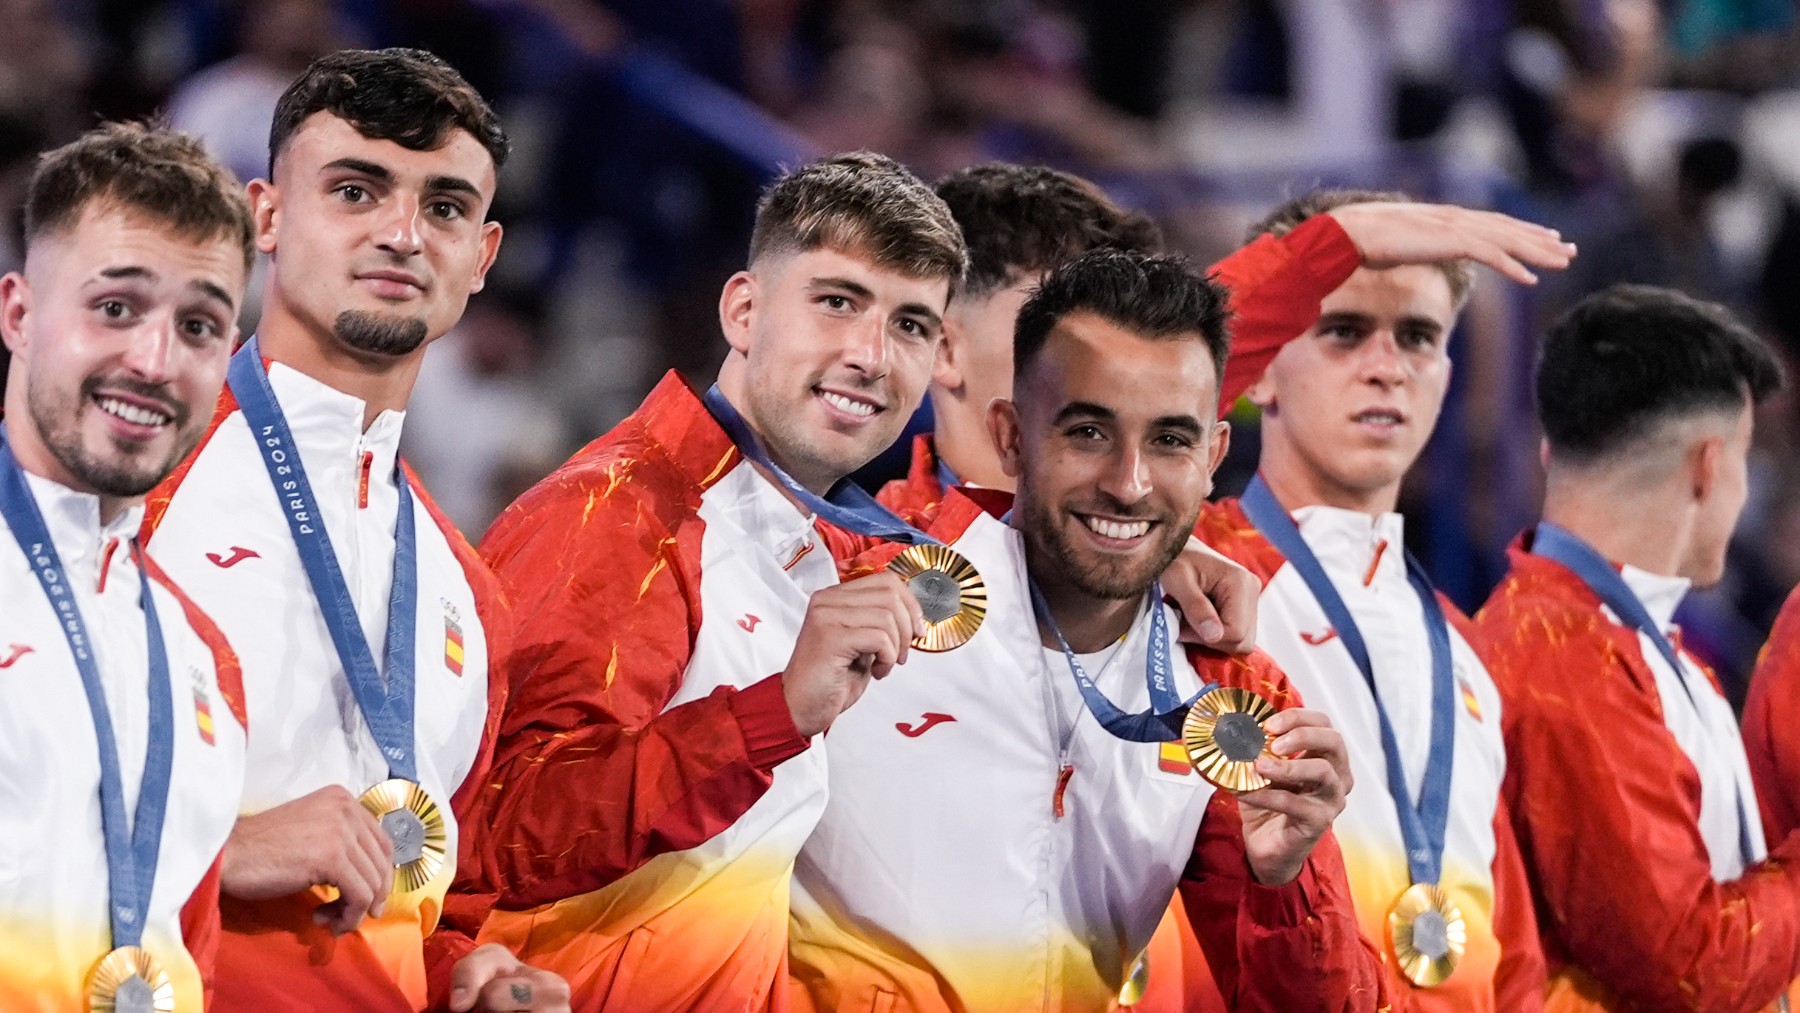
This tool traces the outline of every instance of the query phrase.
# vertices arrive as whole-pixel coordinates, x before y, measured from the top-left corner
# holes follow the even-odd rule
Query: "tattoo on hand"
[[[519,1003],[530,1003],[532,996],[531,986],[523,984],[513,984],[509,987],[512,1000]]]

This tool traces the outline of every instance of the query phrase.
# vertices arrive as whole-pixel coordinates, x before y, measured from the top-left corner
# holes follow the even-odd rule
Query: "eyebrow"
[[[102,269],[98,277],[109,280],[140,280],[154,282],[157,277],[155,272],[143,266],[127,265]],[[201,280],[190,283],[189,287],[235,310],[236,302],[224,288],[210,281]]]
[[[358,158],[344,157],[333,161],[322,167],[322,171],[347,170],[385,182],[393,180],[393,173],[384,166]]]
[[[874,300],[874,292],[864,284],[850,279],[838,277],[815,277],[810,280],[808,288],[827,288],[838,289],[865,300]],[[942,321],[940,313],[921,303],[905,303],[898,307],[898,312],[904,314],[922,318],[934,327],[941,326]]]
[[[1077,418],[1096,418],[1104,420],[1114,420],[1117,414],[1111,409],[1101,405],[1086,402],[1076,401],[1064,405],[1053,418],[1052,425],[1059,425]]]
[[[344,157],[325,164],[323,170],[348,170],[382,182],[391,183],[395,178],[394,174],[384,166],[360,158]],[[431,192],[450,192],[466,194],[479,199],[482,195],[480,189],[471,181],[453,175],[434,175],[426,179],[426,191]]]
[[[1315,327],[1321,329],[1328,326],[1343,324],[1348,324],[1367,329],[1372,329],[1376,323],[1374,315],[1355,311],[1331,311],[1321,315]],[[1396,326],[1422,328],[1437,332],[1446,330],[1442,323],[1428,316],[1417,314],[1406,314],[1399,319]]]

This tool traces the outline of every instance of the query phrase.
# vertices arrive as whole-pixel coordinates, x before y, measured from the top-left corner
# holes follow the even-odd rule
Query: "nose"
[[[421,201],[416,195],[397,194],[390,202],[385,215],[378,219],[374,239],[377,246],[384,251],[403,257],[415,255],[422,249],[421,217],[422,213]]]
[[[1407,363],[1392,330],[1384,329],[1373,334],[1363,346],[1361,360],[1362,377],[1368,382],[1384,388],[1397,386],[1405,382],[1408,376]]]
[[[1128,445],[1122,447],[1114,453],[1105,470],[1100,485],[1100,490],[1119,504],[1129,506],[1141,501],[1151,493],[1152,483],[1148,463],[1140,448]]]
[[[878,314],[869,313],[854,322],[848,330],[844,358],[847,365],[870,378],[879,378],[888,372],[889,342],[886,323]]]
[[[172,312],[156,315],[134,330],[123,358],[123,365],[138,377],[147,382],[160,383],[170,379],[172,356],[178,337],[176,331],[177,323]]]

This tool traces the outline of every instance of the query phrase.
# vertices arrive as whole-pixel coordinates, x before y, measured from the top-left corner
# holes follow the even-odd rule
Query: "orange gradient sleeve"
[[[1743,738],[1760,805],[1767,840],[1781,841],[1800,828],[1800,735],[1793,730],[1793,716],[1800,713],[1800,588],[1795,589],[1786,600],[1758,660],[1742,720]]]
[[[1257,882],[1247,860],[1238,800],[1224,791],[1215,794],[1203,819],[1193,854],[1179,888],[1215,982],[1229,1009],[1242,1013],[1302,1010],[1361,1012],[1381,1009],[1388,1003],[1379,955],[1359,933],[1346,869],[1334,837],[1329,832],[1317,843],[1296,881],[1272,889]],[[1271,659],[1261,653],[1228,657],[1189,650],[1203,679],[1256,691],[1281,710],[1301,705],[1300,698]]]
[[[1736,881],[1715,883],[1698,825],[1701,789],[1693,767],[1664,724],[1656,688],[1638,653],[1635,634],[1604,620],[1598,605],[1540,580],[1520,580],[1516,569],[1476,620],[1487,636],[1488,664],[1505,697],[1504,721],[1509,762],[1504,795],[1538,903],[1552,971],[1571,964],[1592,981],[1630,1008],[1745,1013],[1763,1009],[1800,970],[1800,886],[1791,863],[1800,858],[1800,838],[1788,839]],[[1528,557],[1523,565],[1538,571],[1553,564]]]
[[[480,829],[479,878],[502,908],[523,909],[600,889],[660,854],[696,847],[733,823],[768,790],[774,766],[808,748],[791,721],[777,672],[741,690],[723,689],[664,711],[681,684],[700,621],[698,488],[674,470],[645,464],[655,451],[622,449],[604,438],[507,509],[480,546],[513,605],[517,631],[506,663],[511,695],[488,784],[474,804],[470,820]]]

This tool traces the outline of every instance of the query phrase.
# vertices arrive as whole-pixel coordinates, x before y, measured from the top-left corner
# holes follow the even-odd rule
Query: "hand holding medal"
[[[1237,793],[1247,859],[1260,884],[1277,887],[1298,877],[1313,848],[1342,811],[1352,783],[1348,754],[1343,738],[1322,712],[1294,707],[1271,715],[1256,730],[1268,737],[1261,753],[1249,762],[1264,786]]]

